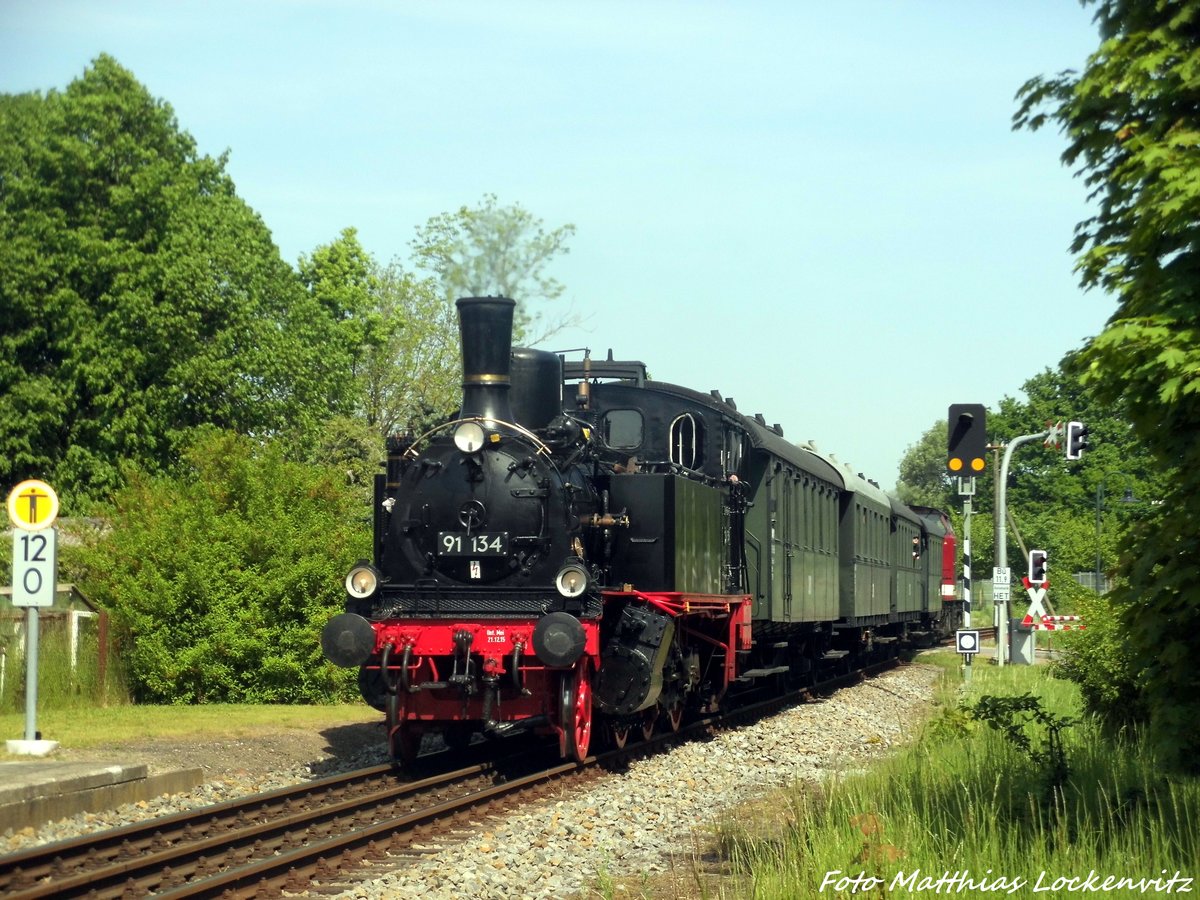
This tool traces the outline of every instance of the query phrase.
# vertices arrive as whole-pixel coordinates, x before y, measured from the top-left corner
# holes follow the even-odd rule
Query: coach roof
[[[741,425],[748,434],[752,447],[757,450],[762,450],[792,464],[799,469],[831,483],[840,488],[846,488],[844,473],[822,454],[809,446],[799,446],[784,439],[782,431],[769,426],[759,417],[751,418],[741,413],[728,401],[713,393],[706,394],[686,387],[668,383],[650,381],[645,384],[646,389],[680,396],[716,412]]]

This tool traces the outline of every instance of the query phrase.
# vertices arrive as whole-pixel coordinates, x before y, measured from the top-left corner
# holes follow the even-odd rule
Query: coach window
[[[670,461],[687,469],[698,469],[701,463],[701,451],[702,431],[700,422],[690,413],[686,413],[674,419],[670,431]]]
[[[620,409],[607,412],[603,420],[604,439],[607,446],[612,449],[627,450],[636,450],[642,446],[644,435],[643,417],[640,411],[629,409]]]
[[[828,553],[833,554],[837,531],[838,500],[836,495],[829,489],[822,489],[822,495],[825,501],[824,506],[824,515],[822,519],[820,536],[822,548]]]
[[[798,486],[800,490],[801,504],[799,511],[800,523],[801,543],[804,548],[811,549],[813,545],[812,534],[812,488],[809,478],[805,475],[798,478]]]
[[[814,539],[818,549],[825,552],[828,548],[826,534],[826,524],[828,508],[826,490],[822,487],[817,487],[815,491],[814,509],[816,514],[815,531]]]

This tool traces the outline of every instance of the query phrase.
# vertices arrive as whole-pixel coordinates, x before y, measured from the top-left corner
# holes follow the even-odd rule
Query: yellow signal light
[[[952,470],[957,472],[963,468],[963,461],[959,458],[955,457],[948,460],[948,467]]]
[[[971,465],[972,469],[976,472],[980,472],[984,470],[986,464],[984,459],[980,458],[976,458],[972,460]]]

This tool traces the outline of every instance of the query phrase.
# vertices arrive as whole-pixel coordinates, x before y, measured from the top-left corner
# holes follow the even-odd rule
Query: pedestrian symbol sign
[[[17,485],[8,495],[8,511],[10,520],[16,528],[28,531],[38,531],[52,526],[59,512],[59,500],[53,489],[47,484],[38,480],[27,480]]]

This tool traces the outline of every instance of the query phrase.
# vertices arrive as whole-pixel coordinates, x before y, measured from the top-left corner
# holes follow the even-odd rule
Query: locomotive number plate
[[[442,556],[503,556],[508,554],[508,532],[500,533],[438,532],[438,554]]]

